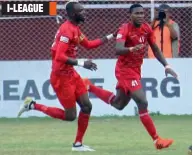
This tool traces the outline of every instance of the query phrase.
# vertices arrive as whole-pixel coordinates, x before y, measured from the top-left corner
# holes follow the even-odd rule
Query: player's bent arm
[[[156,43],[152,43],[154,44],[150,44],[150,46],[152,50],[154,55],[157,59],[164,67],[168,66],[168,64],[161,51],[157,45]]]
[[[123,42],[117,42],[115,47],[116,51],[116,55],[125,55],[129,53],[131,49],[131,47],[125,47],[125,41],[121,41]]]
[[[91,41],[86,38],[81,42],[81,44],[82,46],[88,49],[91,49],[96,48],[103,44],[103,42],[99,39],[93,40]]]
[[[78,65],[78,61],[75,59],[67,57],[65,54],[68,49],[69,45],[67,43],[59,42],[57,49],[56,54],[55,60],[57,61],[61,61],[69,65]]]
[[[106,42],[108,42],[108,40],[112,39],[114,37],[113,34],[109,34],[111,35],[108,35],[102,38],[93,40],[88,40],[88,38],[87,37],[83,37],[85,38],[81,41],[81,45],[86,48],[89,49],[97,48],[98,47]]]

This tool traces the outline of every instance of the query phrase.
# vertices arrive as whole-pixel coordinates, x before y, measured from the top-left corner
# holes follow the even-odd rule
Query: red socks
[[[47,115],[51,116],[51,117],[63,120],[65,120],[65,111],[61,109],[53,107],[47,107],[47,106],[36,103],[35,105],[34,103],[34,109],[42,112],[46,114]],[[75,143],[78,142],[82,143],[82,140],[86,131],[86,129],[87,129],[90,116],[90,114],[86,114],[80,111],[78,119],[78,125],[77,134],[76,138]]]
[[[147,110],[142,110],[140,111],[139,112],[139,116],[142,123],[153,140],[156,140],[158,137],[154,124],[150,116],[149,115]],[[61,109],[53,107],[47,107],[47,106],[36,103],[35,105],[34,103],[34,109],[42,112],[54,118],[65,120],[65,111]],[[86,114],[80,111],[78,119],[78,127],[77,134],[76,138],[75,143],[78,142],[82,143],[82,140],[88,126],[88,124],[90,116],[89,114]],[[100,98],[107,103],[109,103],[109,101],[111,101],[114,96],[113,93],[109,92],[98,87],[94,87],[96,86],[92,87],[92,91],[90,91],[97,95],[96,96]]]
[[[153,140],[156,140],[158,137],[155,126],[154,125],[153,121],[149,115],[147,110],[143,110],[139,111],[139,116],[142,123],[151,137],[152,137]]]
[[[47,106],[36,103],[35,105],[34,103],[34,109],[42,112],[46,114],[47,115],[51,116],[51,117],[63,120],[65,120],[65,111],[61,109],[53,107],[47,107]]]
[[[108,91],[96,86],[92,85],[90,85],[90,90],[89,91],[96,95],[96,96],[105,102],[105,103],[110,104],[112,100],[115,96],[113,93]]]
[[[141,110],[143,111],[139,111],[139,113],[140,119],[142,123],[151,137],[152,137],[153,140],[156,140],[158,137],[156,130],[156,129],[152,120],[150,116],[149,115],[147,110]],[[90,85],[90,89],[89,91],[96,95],[99,98],[108,104],[110,104],[112,100],[115,96],[112,92],[107,91],[99,87],[92,85]]]
[[[86,114],[80,111],[78,119],[78,127],[77,134],[76,138],[75,143],[78,142],[82,143],[82,140],[88,126],[89,118],[90,118],[90,114]]]

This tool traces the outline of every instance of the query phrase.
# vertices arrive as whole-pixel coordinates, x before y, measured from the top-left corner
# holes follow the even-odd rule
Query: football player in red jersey
[[[72,147],[72,151],[95,151],[89,147],[82,144],[83,137],[86,131],[88,124],[92,107],[88,95],[86,87],[81,77],[75,70],[73,66],[80,66],[90,70],[96,70],[97,68],[96,64],[89,60],[85,61],[80,61],[76,59],[77,51],[77,47],[79,44],[86,48],[90,49],[98,47],[109,40],[113,38],[113,34],[108,35],[100,39],[92,40],[93,41],[88,40],[86,36],[82,33],[79,27],[79,24],[84,22],[85,18],[84,14],[85,10],[81,4],[77,2],[68,2],[66,6],[67,16],[68,14],[68,20],[61,25],[56,34],[54,42],[51,49],[52,61],[52,70],[51,74],[50,79],[51,84],[60,102],[64,109],[54,107],[50,107],[40,104],[28,97],[24,102],[18,114],[19,117],[23,112],[28,111],[32,109],[42,112],[54,118],[60,119],[66,121],[74,121],[77,115],[76,106],[76,102],[78,103],[81,109],[78,118],[78,127],[77,134],[76,138]]]
[[[116,64],[115,73],[118,82],[116,88],[117,92],[115,96],[112,92],[111,92],[95,86],[87,79],[85,79],[85,83],[88,87],[87,86],[88,90],[94,94],[102,100],[107,103],[119,110],[122,110],[129,102],[132,98],[136,103],[138,108],[140,120],[153,140],[156,148],[161,149],[169,147],[173,143],[173,139],[164,139],[159,136],[157,132],[153,122],[148,112],[148,102],[145,94],[142,88],[141,81],[141,67],[143,59],[145,52],[145,44],[148,43],[151,47],[153,51],[155,56],[159,61],[165,68],[166,75],[170,74],[177,79],[177,75],[171,68],[168,64],[159,48],[158,47],[155,42],[155,38],[151,26],[144,21],[144,11],[143,7],[139,4],[135,4],[130,7],[131,22],[124,24],[120,27],[117,35],[116,48],[116,54],[119,56]]]

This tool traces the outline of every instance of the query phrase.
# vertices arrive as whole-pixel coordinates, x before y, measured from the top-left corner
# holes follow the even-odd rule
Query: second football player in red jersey
[[[56,33],[55,40],[53,44],[51,49],[52,61],[52,70],[50,80],[52,86],[61,104],[65,110],[54,107],[48,107],[44,105],[38,103],[29,98],[26,99],[23,106],[21,108],[18,115],[19,116],[24,112],[33,109],[44,113],[54,118],[55,118],[67,121],[71,121],[75,120],[77,114],[76,107],[76,102],[78,103],[81,109],[78,119],[78,126],[77,135],[74,143],[72,149],[74,151],[95,151],[89,147],[82,144],[83,137],[86,131],[88,124],[92,106],[88,97],[86,86],[80,76],[75,70],[72,66],[80,66],[90,70],[96,70],[98,66],[91,61],[80,61],[76,60],[77,50],[79,44],[89,49],[98,47],[109,40],[109,39],[113,38],[113,33],[100,39],[89,41],[83,34],[80,29],[78,25],[82,22],[84,22],[84,9],[80,3],[76,2],[69,2],[66,7],[67,14],[69,18],[66,22],[64,22]]]
[[[155,56],[161,63],[165,67],[165,71],[166,75],[169,74],[177,78],[177,74],[173,71],[164,58],[162,53],[158,47],[155,43],[155,38],[152,30],[150,26],[144,20],[144,11],[143,7],[139,4],[135,4],[130,7],[131,22],[122,25],[119,30],[117,36],[116,50],[116,54],[119,55],[118,60],[116,65],[115,74],[118,81],[116,89],[117,91],[116,96],[111,92],[102,89],[93,85],[87,80],[84,81],[88,86],[88,90],[93,93],[102,100],[107,103],[119,110],[122,110],[129,102],[132,98],[136,103],[138,107],[139,115],[141,121],[145,128],[152,138],[157,149],[161,149],[169,147],[173,143],[173,139],[164,139],[160,137],[157,133],[156,129],[147,109],[148,105],[148,100],[147,102],[146,96],[142,88],[141,81],[141,67],[143,59],[145,52],[145,44],[149,43],[153,51]]]

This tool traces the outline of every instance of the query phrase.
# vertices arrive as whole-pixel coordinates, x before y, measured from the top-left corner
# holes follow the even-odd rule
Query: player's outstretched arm
[[[125,47],[125,41],[123,41],[119,42],[121,41],[117,42],[115,47],[116,51],[116,55],[125,55],[129,53],[130,52],[134,52],[139,50],[143,48],[144,48],[144,44],[140,44],[133,47]]]
[[[69,47],[69,44],[63,42],[59,42],[57,49],[56,54],[55,60],[58,61],[60,61],[69,65],[76,66],[80,66],[90,70],[97,70],[97,65],[90,60],[84,61],[78,60],[68,57],[67,57],[65,53],[66,53]]]
[[[157,59],[165,68],[165,72],[166,76],[169,74],[176,78],[177,78],[177,75],[172,69],[167,62],[161,51],[157,45],[156,43],[152,43],[154,44],[150,44],[152,50],[154,54],[154,55]]]
[[[112,34],[105,36],[103,38],[92,40],[87,40],[89,39],[82,34],[81,36],[81,40],[80,44],[84,47],[88,49],[91,49],[96,48],[105,43],[114,38],[114,35]]]

